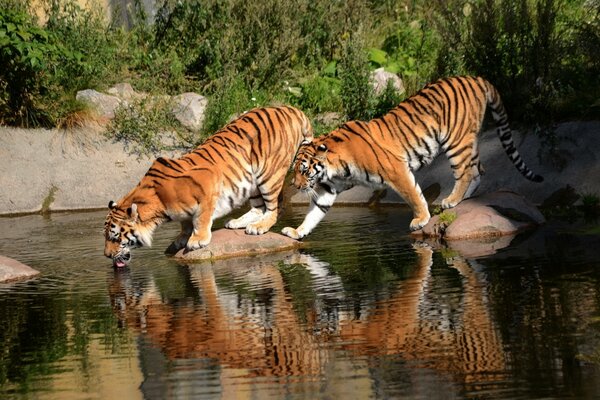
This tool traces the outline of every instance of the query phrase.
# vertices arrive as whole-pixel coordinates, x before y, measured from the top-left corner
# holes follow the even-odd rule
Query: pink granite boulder
[[[173,257],[184,262],[190,262],[214,259],[251,256],[268,253],[293,249],[301,247],[303,243],[277,233],[272,232],[268,232],[262,235],[248,235],[242,230],[220,229],[212,232],[212,239],[208,246],[201,249],[187,252],[182,249],[177,252]]]
[[[515,234],[522,231],[544,223],[545,219],[539,210],[522,196],[510,191],[498,191],[465,200],[454,208],[443,212],[452,217],[445,220],[439,215],[433,216],[427,225],[421,230],[413,232],[414,236],[438,237],[448,240],[470,239],[495,237]],[[454,220],[449,223],[446,221],[453,218]]]
[[[36,275],[40,272],[18,261],[8,257],[0,256],[0,283],[9,282],[27,279]]]

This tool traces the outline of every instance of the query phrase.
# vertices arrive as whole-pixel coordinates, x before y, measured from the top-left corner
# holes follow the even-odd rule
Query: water
[[[306,240],[308,248],[296,253],[277,253],[253,259],[237,259],[187,266],[180,265],[162,253],[179,228],[171,223],[158,229],[153,248],[135,250],[130,268],[115,272],[102,254],[104,212],[59,214],[0,219],[0,253],[28,264],[42,272],[37,279],[0,286],[0,398],[72,399],[137,398],[309,399],[376,398],[445,399],[474,398],[596,398],[600,396],[600,280],[597,236],[585,235],[552,226],[518,237],[494,255],[466,258],[454,249],[416,243],[406,234],[411,213],[401,208],[368,209],[336,207]],[[277,226],[298,225],[304,211],[302,206]]]

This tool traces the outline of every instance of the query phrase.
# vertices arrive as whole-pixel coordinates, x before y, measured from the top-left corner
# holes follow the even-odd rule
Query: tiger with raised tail
[[[278,199],[283,187],[285,176],[301,143],[311,141],[313,133],[310,121],[300,110],[290,107],[257,108],[244,114],[218,131],[194,150],[178,159],[159,158],[155,160],[139,184],[118,202],[110,202],[104,230],[105,236],[105,255],[113,259],[113,265],[121,267],[128,264],[131,248],[151,245],[153,232],[161,224],[168,221],[180,221],[182,230],[167,251],[174,252],[182,248],[193,250],[206,246],[211,240],[211,228],[214,220],[225,215],[249,200],[251,209],[239,218],[228,221],[225,226],[231,229],[245,228],[246,234],[264,234],[275,224],[278,216]]]
[[[535,182],[543,181],[542,177],[533,173],[525,164],[515,147],[505,110],[498,92],[492,84],[480,77],[451,77],[432,83],[401,103],[384,116],[367,122],[353,121],[300,147],[294,166],[294,183],[297,188],[309,194],[311,203],[304,221],[297,229],[287,227],[281,232],[290,237],[299,239],[309,234],[322,219],[333,204],[338,194],[356,185],[364,185],[379,188],[390,187],[400,195],[413,210],[414,216],[410,224],[410,230],[419,230],[431,219],[427,203],[412,172],[432,162],[439,152],[444,152],[449,158],[455,181],[452,193],[441,202],[443,208],[452,208],[477,189],[483,169],[480,164],[477,138],[488,105],[497,125],[497,133],[506,152],[515,166],[525,178]]]

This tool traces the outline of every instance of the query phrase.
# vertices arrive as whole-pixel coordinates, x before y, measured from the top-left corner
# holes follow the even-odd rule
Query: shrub
[[[592,12],[586,17],[582,11],[583,1],[566,2],[561,0],[482,0],[467,4],[468,8],[461,8],[457,2],[439,2],[437,9],[440,16],[437,26],[446,46],[439,54],[437,70],[441,73],[469,73],[483,76],[492,82],[499,90],[513,120],[520,120],[530,124],[548,126],[563,115],[566,98],[571,97],[571,93],[592,93],[592,98],[599,93],[600,84],[597,73],[600,62],[598,58],[586,56],[590,49],[599,47],[598,32],[593,29],[595,19]],[[585,35],[589,40],[577,40],[579,35]]]
[[[340,92],[344,111],[348,120],[370,120],[373,115],[374,94],[373,89],[370,83],[370,70],[361,30],[360,29],[350,36],[344,46],[343,53],[339,65],[339,76],[341,83]]]
[[[166,144],[168,136],[175,139],[175,145],[182,142],[188,142],[192,140],[190,133],[182,127],[172,114],[169,99],[148,98],[118,107],[115,112],[115,117],[111,122],[106,133],[107,137],[124,142],[130,146],[131,152],[140,155],[156,155],[162,151],[174,147]]]
[[[13,125],[28,126],[50,126],[53,122],[50,114],[40,100],[51,93],[53,84],[52,75],[48,72],[54,70],[59,64],[76,64],[81,63],[81,53],[71,51],[60,44],[55,35],[39,27],[33,18],[22,9],[2,8],[0,12],[0,63],[3,67],[0,71],[0,85],[3,89],[0,96],[0,122]]]

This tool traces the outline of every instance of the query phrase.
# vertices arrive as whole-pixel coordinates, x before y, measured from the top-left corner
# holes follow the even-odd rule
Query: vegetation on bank
[[[282,103],[298,106],[311,117],[333,111],[348,119],[369,119],[382,114],[403,98],[438,77],[460,74],[474,74],[486,77],[500,89],[512,120],[542,127],[562,119],[591,117],[600,104],[600,0],[381,0],[332,1],[328,0],[268,0],[252,2],[240,0],[157,0],[155,16],[151,18],[138,0],[107,21],[104,11],[93,7],[84,10],[73,0],[43,0],[45,18],[37,18],[28,0],[0,0],[0,124],[29,127],[73,126],[90,115],[88,110],[74,99],[76,91],[89,88],[103,90],[118,82],[130,82],[136,90],[160,95],[194,91],[210,98],[204,128],[197,140],[224,125],[234,115],[253,107]],[[369,85],[369,71],[381,67],[402,77],[407,90],[401,94],[390,88],[377,97]],[[144,130],[168,128],[172,118],[155,118],[152,125],[144,125]],[[332,127],[317,123],[317,132],[324,132]]]

